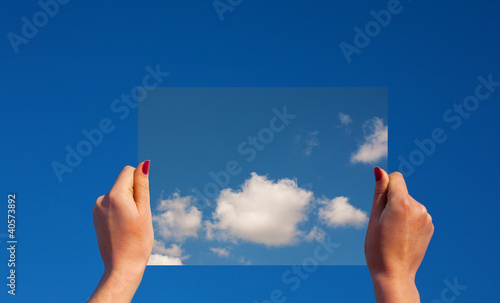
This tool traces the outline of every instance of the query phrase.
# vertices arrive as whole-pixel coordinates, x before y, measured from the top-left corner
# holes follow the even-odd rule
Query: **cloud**
[[[151,254],[149,259],[147,265],[183,265],[181,259],[179,258],[173,258],[166,255],[156,254]]]
[[[334,227],[346,227],[350,225],[357,228],[361,228],[368,221],[368,217],[366,213],[360,209],[356,209],[355,207],[348,203],[348,198],[341,196],[335,198],[331,200],[325,199],[320,200],[319,203],[325,206],[320,207],[318,213],[319,219],[325,223],[329,226]]]
[[[311,154],[314,147],[319,146],[319,140],[317,139],[318,131],[313,131],[315,132],[309,132],[307,135],[306,146],[305,153],[308,157]]]
[[[298,187],[295,180],[282,179],[275,182],[252,172],[251,178],[246,180],[239,190],[223,189],[216,200],[217,206],[213,214],[214,223],[206,222],[207,238],[211,239],[216,238],[224,240],[241,240],[273,246],[291,245],[297,241],[299,235],[304,234],[296,227],[299,223],[308,219],[305,213],[313,198],[313,193]]]
[[[383,120],[377,117],[373,117],[375,118],[365,121],[363,126],[363,130],[365,134],[364,143],[359,146],[357,151],[352,154],[350,159],[351,163],[366,163],[371,164],[375,163],[379,161],[383,158],[387,157],[388,151],[388,126],[384,124]]]
[[[170,248],[166,248],[164,242],[160,240],[155,239],[153,248],[152,252],[170,256],[173,257],[180,257],[182,253],[182,250],[180,246],[174,243],[172,245]]]
[[[240,263],[246,265],[251,265],[252,263],[252,261],[245,259],[243,256],[239,258],[238,261]]]
[[[197,237],[198,230],[201,226],[202,214],[196,207],[190,205],[194,200],[192,196],[180,197],[179,193],[174,193],[172,198],[160,201],[160,203],[157,207],[158,214],[153,216],[153,222],[158,226],[155,229],[164,240],[174,239],[180,241],[189,237]]]
[[[323,242],[325,238],[325,232],[321,228],[317,228],[317,226],[314,226],[312,230],[304,237],[304,241],[305,240],[309,242],[314,240],[319,242]]]
[[[190,257],[188,256],[182,256],[182,250],[180,246],[174,243],[170,248],[166,248],[165,243],[161,240],[156,240],[155,238],[153,249],[147,264],[150,265],[183,265],[181,261]]]
[[[245,259],[245,257],[241,256],[239,257],[232,255],[228,249],[217,247],[211,247],[210,250],[215,254],[221,258],[229,258],[232,260],[244,265],[250,265],[253,263],[249,260]]]
[[[338,117],[339,119],[342,127],[343,126],[347,126],[352,123],[352,119],[350,115],[340,112],[339,113]]]
[[[212,247],[214,248],[210,248],[211,251],[220,257],[228,258],[226,257],[228,257],[230,253],[227,249],[223,248],[216,248]]]

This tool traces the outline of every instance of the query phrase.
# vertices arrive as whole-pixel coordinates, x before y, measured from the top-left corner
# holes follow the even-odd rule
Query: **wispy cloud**
[[[358,150],[351,155],[350,163],[364,163],[373,164],[388,156],[388,126],[384,125],[384,121],[378,117],[373,118],[364,122],[363,129],[365,135],[363,143],[358,146]]]
[[[367,214],[363,211],[352,206],[348,201],[349,199],[346,197],[341,196],[330,200],[328,199],[322,199],[318,202],[324,206],[319,208],[319,219],[327,225],[333,227],[343,227],[352,226],[357,228],[361,228],[368,220]]]
[[[314,240],[320,242],[324,241],[326,235],[325,231],[320,228],[319,228],[316,226],[314,226],[312,230],[304,237],[304,240],[310,242]]]
[[[225,240],[241,240],[273,246],[280,246],[293,244],[303,232],[298,230],[297,224],[307,219],[305,212],[313,198],[313,193],[299,187],[294,179],[282,179],[275,182],[252,172],[251,178],[246,180],[240,190],[225,189],[221,191],[216,201],[218,206],[213,214],[214,223],[207,222],[207,237],[211,239],[215,238]]]
[[[201,227],[201,222],[202,214],[197,208],[190,205],[194,200],[194,198],[190,196],[182,197],[178,193],[174,193],[170,199],[162,200],[160,202],[156,209],[158,214],[153,215],[153,221],[157,227],[155,229],[164,240],[168,240],[173,239],[177,241],[181,241],[189,237],[197,237],[199,228]]]
[[[351,124],[352,123],[352,119],[350,115],[341,112],[340,111],[338,116],[342,127],[343,126],[347,126]]]
[[[351,131],[350,126],[352,123],[352,119],[350,115],[339,111],[338,118],[341,124],[337,125],[337,128],[344,128],[344,129],[346,133],[350,133]]]
[[[312,131],[314,132],[310,132],[307,134],[306,145],[305,153],[308,157],[311,154],[314,147],[319,146],[319,141],[317,137],[317,135],[320,133],[317,131]]]
[[[220,257],[226,258],[229,257],[230,253],[227,249],[223,248],[219,248],[213,247],[209,249],[212,251],[212,252]]]
[[[239,258],[238,261],[240,263],[246,265],[251,265],[252,263],[252,261],[248,260],[244,257],[243,256]]]

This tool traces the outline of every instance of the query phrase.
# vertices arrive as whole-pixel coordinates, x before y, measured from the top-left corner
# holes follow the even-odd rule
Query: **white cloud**
[[[319,140],[317,139],[318,131],[313,131],[315,132],[309,132],[307,135],[306,146],[305,153],[308,157],[311,154],[314,147],[319,146]]]
[[[180,246],[176,244],[172,244],[170,248],[167,248],[164,241],[155,239],[153,248],[152,253],[148,261],[148,265],[183,265],[181,261],[190,257],[188,256],[182,256],[182,250]]]
[[[183,265],[181,259],[179,258],[170,257],[166,255],[158,254],[151,254],[149,259],[147,265]]]
[[[340,111],[338,116],[342,127],[343,126],[347,126],[352,123],[352,119],[350,115],[341,112]]]
[[[305,213],[313,198],[313,193],[298,187],[296,180],[282,179],[275,182],[252,172],[251,178],[246,180],[240,190],[225,189],[221,191],[216,201],[218,206],[213,214],[214,223],[206,222],[208,239],[216,238],[224,240],[239,239],[251,242],[264,244],[270,246],[280,246],[294,244],[303,232],[299,231],[297,225],[308,218]]]
[[[192,196],[180,197],[179,193],[174,193],[172,198],[160,201],[160,203],[157,207],[158,214],[153,216],[153,222],[158,226],[155,229],[164,240],[174,239],[180,241],[189,237],[197,237],[198,230],[201,226],[202,214],[196,207],[190,205],[194,200]]]
[[[312,230],[304,237],[305,240],[310,242],[314,240],[319,242],[323,242],[326,236],[325,231],[320,228],[317,228],[317,226],[314,226]]]
[[[348,203],[348,198],[340,196],[335,198],[331,200],[325,199],[319,201],[319,203],[325,205],[319,208],[319,219],[321,220],[329,226],[336,227],[346,227],[350,225],[357,228],[361,228],[368,220],[368,216],[365,212],[361,210],[356,208]]]
[[[212,247],[214,248],[210,248],[211,251],[216,254],[220,257],[228,258],[226,257],[228,257],[230,253],[227,249],[223,248],[218,248]]]
[[[153,248],[152,253],[156,253],[166,255],[173,257],[180,257],[182,253],[182,250],[180,246],[174,243],[172,245],[170,248],[166,248],[164,242],[160,240],[155,239]]]
[[[383,158],[387,157],[388,151],[388,126],[384,124],[383,120],[375,116],[373,119],[365,121],[363,126],[363,130],[365,134],[364,143],[359,146],[357,151],[352,154],[350,161],[353,163],[358,163],[358,162],[371,164],[375,163],[379,161]]]

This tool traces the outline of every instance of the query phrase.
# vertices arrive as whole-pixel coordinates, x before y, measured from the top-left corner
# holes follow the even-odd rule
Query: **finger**
[[[150,211],[150,203],[149,182],[148,178],[149,173],[150,161],[146,159],[146,161],[140,164],[135,171],[134,176],[134,199],[136,202],[139,212],[144,211]]]
[[[378,167],[374,167],[374,172],[376,181],[375,186],[374,195],[370,219],[374,219],[378,220],[387,202],[387,194],[389,183],[389,177],[387,173],[382,169]]]
[[[125,166],[117,178],[110,192],[111,194],[112,192],[119,193],[129,193],[132,197],[133,195],[134,174],[135,168],[131,166]]]
[[[407,198],[409,196],[406,184],[404,178],[402,174],[398,172],[393,173],[388,176],[390,180],[387,194],[389,198],[389,201],[408,201],[404,198]]]

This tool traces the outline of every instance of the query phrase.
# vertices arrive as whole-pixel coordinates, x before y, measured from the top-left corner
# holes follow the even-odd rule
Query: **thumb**
[[[150,204],[149,183],[149,179],[148,175],[149,173],[150,161],[146,159],[146,161],[138,165],[138,166],[134,173],[134,187],[133,185],[134,193],[134,199],[137,205],[139,212],[146,211],[150,210]]]
[[[387,196],[389,181],[389,177],[387,173],[382,169],[378,167],[374,167],[375,181],[376,179],[372,208],[371,212],[370,219],[374,219],[378,220],[387,202]]]

